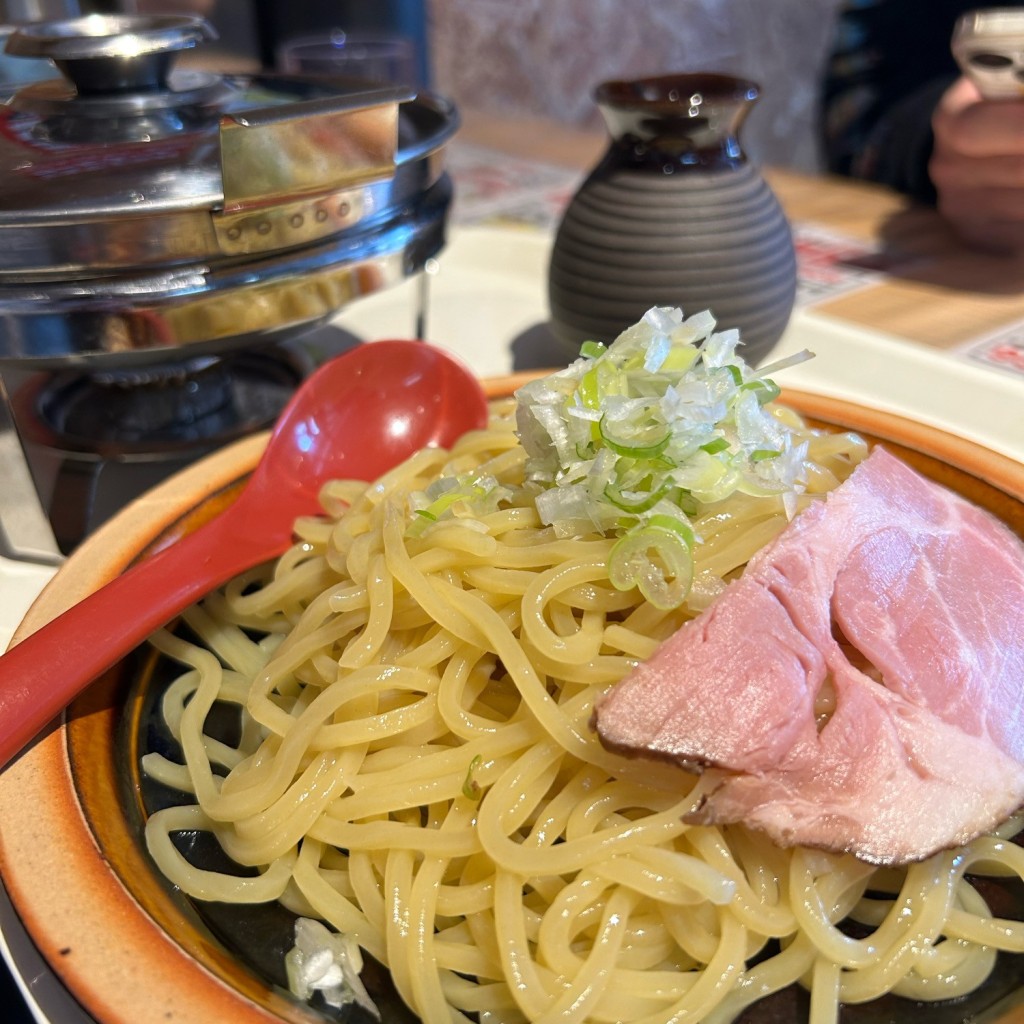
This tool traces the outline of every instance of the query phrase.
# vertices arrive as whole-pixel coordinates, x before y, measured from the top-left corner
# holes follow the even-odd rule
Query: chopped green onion
[[[673,532],[682,538],[692,553],[695,543],[695,536],[692,526],[684,520],[663,514],[651,515],[648,521],[649,526]]]
[[[477,754],[470,762],[462,787],[462,793],[468,799],[474,800],[479,799],[481,787],[474,777],[476,772],[483,761],[482,755]]]
[[[780,391],[768,373],[809,357],[806,353],[777,362],[767,369],[753,370],[737,353],[738,331],[717,332],[713,316],[705,311],[685,319],[679,309],[653,308],[606,347],[594,342],[581,347],[581,358],[565,369],[517,390],[517,428],[527,456],[526,485],[537,489],[537,509],[542,522],[563,538],[596,529],[617,538],[608,574],[626,585],[637,585],[655,603],[685,600],[692,568],[693,531],[689,518],[736,493],[781,499],[789,510],[804,487],[804,457],[790,427],[769,407]]]
[[[713,455],[729,449],[729,443],[724,437],[720,437],[700,446],[700,449],[708,454]]]
[[[659,372],[666,373],[682,374],[691,368],[699,357],[699,351],[692,345],[673,345],[662,364]]]
[[[477,514],[493,510],[508,492],[494,478],[485,476],[477,477],[471,473],[457,478],[444,478],[436,482],[428,492],[419,492],[413,500],[418,503],[412,510],[414,517],[406,532],[409,537],[420,537],[433,524],[445,518],[450,518],[457,514]]]
[[[599,434],[606,446],[619,455],[639,459],[652,459],[662,454],[666,449],[671,439],[671,433],[662,425],[639,426],[632,437],[615,437],[605,416],[598,423]]]
[[[781,390],[775,382],[769,379],[758,379],[749,381],[741,385],[741,390],[748,390],[753,391],[756,395],[760,404],[763,405],[775,400],[781,394]]]
[[[636,586],[647,601],[660,609],[670,609],[678,606],[684,602],[692,584],[693,574],[693,562],[691,547],[680,533],[661,524],[650,523],[633,530],[621,537],[613,547],[609,557],[609,579],[618,590],[628,590]]]
[[[596,368],[584,375],[577,390],[577,394],[584,408],[596,410],[600,405],[599,375]]]
[[[796,365],[814,358],[814,353],[804,349],[798,352],[774,361],[767,365],[759,368],[759,374],[762,379],[768,378],[772,376],[780,370]]]
[[[288,988],[300,1000],[310,1000],[315,992],[330,1008],[343,1011],[340,1018],[349,1019],[352,1015],[350,1005],[356,1003],[371,1017],[380,1020],[380,1011],[372,1001],[360,976],[364,963],[361,950],[353,934],[332,932],[320,921],[310,918],[299,917],[294,924],[294,946],[285,954],[284,963]]]
[[[692,517],[697,515],[699,511],[699,503],[690,490],[683,488],[678,488],[675,492],[675,503],[680,510],[687,516]]]
[[[623,511],[636,514],[648,511],[663,498],[669,489],[669,484],[664,484],[656,490],[646,490],[638,489],[629,496],[613,482],[609,482],[604,489],[604,496],[617,508]]]

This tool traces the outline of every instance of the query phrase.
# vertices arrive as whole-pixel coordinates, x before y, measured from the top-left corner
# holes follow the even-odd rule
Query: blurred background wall
[[[830,44],[837,0],[318,0],[121,0],[122,6],[166,10],[181,6],[205,8],[220,33],[222,47],[250,55],[270,67],[278,47],[290,38],[336,27],[349,31],[377,32],[389,27],[416,37],[422,49],[422,75],[461,107],[512,114],[537,115],[576,125],[601,126],[591,98],[594,86],[607,78],[644,76],[673,71],[725,71],[752,78],[762,86],[762,97],[744,128],[743,139],[750,156],[759,162],[815,169],[818,165],[816,134],[818,83]]]
[[[816,127],[818,83],[831,40],[836,0],[616,0],[431,0],[430,27],[435,85],[463,105],[516,113],[539,113],[574,124],[600,125],[591,97],[594,86],[606,78],[646,76],[670,71],[722,70],[754,79],[762,86],[762,97],[742,132],[746,149],[756,161],[812,169],[817,167]]]

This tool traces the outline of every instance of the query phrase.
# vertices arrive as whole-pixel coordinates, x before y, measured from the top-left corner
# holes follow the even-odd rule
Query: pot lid
[[[314,243],[386,215],[399,158],[399,106],[413,97],[401,89],[351,80],[296,78],[276,75],[222,76],[173,66],[177,54],[215,36],[204,19],[186,16],[92,15],[83,18],[24,26],[9,36],[5,50],[15,56],[54,62],[63,77],[34,82],[14,93],[0,111],[0,281],[99,276],[120,270],[203,262],[236,262]]]
[[[457,110],[442,97],[349,79],[273,75],[223,76],[172,66],[175,55],[213,36],[207,23],[194,17],[96,16],[27,26],[10,36],[7,51],[55,63],[64,77],[32,82],[0,105],[0,365],[136,365],[173,359],[183,350],[213,354],[310,330],[352,301],[414,275],[443,245],[452,189],[444,167],[444,149],[458,128]]]

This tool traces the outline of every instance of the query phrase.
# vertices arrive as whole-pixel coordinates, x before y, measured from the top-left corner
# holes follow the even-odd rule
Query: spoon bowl
[[[0,658],[0,767],[7,763],[95,678],[194,601],[242,571],[280,555],[291,545],[295,518],[319,513],[318,494],[323,484],[334,478],[372,480],[424,446],[451,446],[464,432],[487,425],[486,394],[469,370],[442,351],[419,341],[381,341],[355,348],[323,365],[302,384],[278,419],[263,457],[236,501],[203,527],[142,561],[14,646]]]

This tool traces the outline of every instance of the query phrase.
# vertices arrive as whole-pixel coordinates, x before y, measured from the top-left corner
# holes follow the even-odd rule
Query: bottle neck
[[[739,139],[739,130],[758,94],[756,85],[748,81],[724,75],[696,74],[667,76],[630,82],[607,82],[597,88],[596,99],[613,140],[609,157],[636,167],[659,169],[666,172],[691,168],[728,168],[744,163],[745,157]]]

